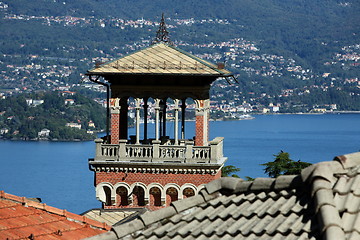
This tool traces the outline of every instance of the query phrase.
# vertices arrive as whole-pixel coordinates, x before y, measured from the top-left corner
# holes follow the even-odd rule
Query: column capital
[[[110,106],[111,114],[119,114],[120,112],[121,107],[120,104],[120,98],[111,98],[110,101]]]
[[[208,109],[210,108],[210,99],[206,99],[202,100],[195,99],[194,102],[195,102],[196,108],[197,110]]]
[[[177,111],[179,110],[179,104],[181,100],[179,99],[174,99],[174,110]]]
[[[142,99],[140,98],[135,98],[135,107],[136,109],[140,109],[141,108],[140,104],[141,106]]]

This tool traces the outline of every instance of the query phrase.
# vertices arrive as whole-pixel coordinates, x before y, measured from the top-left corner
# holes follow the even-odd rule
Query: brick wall
[[[164,186],[169,183],[175,183],[181,186],[186,183],[190,183],[196,186],[203,184],[209,183],[211,181],[221,177],[221,171],[215,175],[207,174],[172,174],[174,173],[167,174],[161,173],[157,174],[151,173],[134,173],[112,172],[97,172],[95,176],[95,184],[97,185],[102,182],[108,182],[114,185],[119,182],[125,182],[130,185],[134,183],[139,182],[143,183],[148,186],[151,183],[158,183]]]
[[[176,183],[180,188],[185,184],[192,184],[198,187],[203,184],[209,183],[211,181],[221,177],[221,170],[216,175],[206,174],[165,174],[161,173],[157,174],[149,173],[134,173],[112,172],[97,172],[95,175],[95,184],[97,185],[101,183],[111,183],[113,186],[120,182],[122,183],[126,183],[130,186],[135,183],[141,183],[147,186],[147,189],[140,188],[139,190],[143,190],[150,194],[147,201],[144,202],[144,197],[142,193],[140,197],[135,189],[133,193],[122,193],[119,191],[122,187],[112,190],[116,192],[115,202],[107,205],[103,204],[103,208],[107,209],[124,208],[145,207],[151,210],[154,210],[169,206],[172,201],[178,200],[178,194],[180,195],[180,199],[187,197],[186,193],[178,192],[174,187],[170,187],[164,194],[166,193],[165,202],[161,202],[160,195],[154,194],[152,193],[151,189],[155,188],[161,191],[157,186],[150,187],[151,182],[160,184],[164,187],[170,183]],[[132,196],[132,201],[128,202],[125,196],[129,194]],[[169,192],[170,189],[175,189],[175,193]],[[138,204],[141,198],[142,204]],[[158,206],[160,200],[161,206]],[[123,198],[119,195],[124,195]],[[187,189],[188,185],[184,188]],[[121,204],[122,202],[126,204]]]
[[[195,146],[203,146],[204,144],[204,139],[203,141],[204,135],[204,117],[203,115],[200,115],[196,116],[196,121],[195,132],[196,130],[195,137]]]
[[[111,144],[117,144],[119,143],[120,131],[120,114],[116,113],[112,113],[111,116]]]

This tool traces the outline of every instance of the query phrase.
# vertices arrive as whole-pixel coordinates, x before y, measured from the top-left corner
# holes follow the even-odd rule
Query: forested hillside
[[[301,111],[310,111],[315,105],[328,104],[337,104],[338,110],[360,109],[357,87],[360,83],[360,13],[360,1],[354,0],[343,1],[337,0],[295,0],[291,1],[275,0],[252,1],[248,0],[204,1],[174,1],[84,0],[71,1],[67,0],[1,0],[0,5],[0,38],[5,40],[0,43],[0,66],[3,70],[0,74],[0,91],[4,93],[11,92],[24,92],[47,89],[51,90],[60,86],[81,89],[80,81],[87,81],[81,76],[98,61],[108,61],[149,45],[155,35],[162,12],[164,12],[171,38],[178,47],[213,62],[226,62],[226,67],[234,73],[239,81],[239,85],[229,85],[224,81],[218,81],[213,88],[212,97],[215,102],[222,102],[240,105],[245,101],[255,106],[261,104],[281,104],[282,109],[290,112],[299,110],[298,105]],[[91,91],[82,89],[87,94]]]
[[[81,95],[78,94],[72,95],[70,100],[69,96],[63,96],[58,93],[49,93],[25,94],[17,95],[0,101],[0,138],[9,139],[34,140],[39,139],[64,141],[65,140],[91,140],[96,137],[95,132],[101,130],[105,130],[106,116],[105,109],[95,102]],[[50,130],[48,134],[39,132],[45,129]]]

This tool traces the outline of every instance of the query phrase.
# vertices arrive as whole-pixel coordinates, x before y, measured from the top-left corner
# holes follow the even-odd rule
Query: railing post
[[[161,141],[159,140],[154,140],[152,141],[153,151],[153,157],[152,161],[154,162],[158,162],[160,159],[160,148],[159,148]]]
[[[223,137],[216,137],[214,140],[210,141],[210,162],[214,163],[218,162],[223,155]]]
[[[102,157],[101,144],[102,146],[103,140],[101,138],[97,138],[96,140],[95,138],[96,150],[95,157],[95,161]]]
[[[156,99],[154,100],[155,102],[155,108],[154,106],[155,112],[155,139],[156,141],[159,140],[159,121],[160,121],[159,117],[160,105],[159,107],[160,101],[160,99]]]
[[[119,142],[119,156],[118,160],[125,160],[127,155],[126,152],[126,147],[127,139],[120,139]]]
[[[192,160],[193,156],[193,142],[191,141],[185,141],[185,147],[186,145],[185,152],[185,162],[187,162],[191,160]]]

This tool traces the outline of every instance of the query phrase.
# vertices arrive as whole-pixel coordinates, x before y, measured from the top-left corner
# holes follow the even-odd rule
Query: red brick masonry
[[[95,175],[95,184],[97,185],[102,182],[106,182],[110,183],[114,185],[119,182],[124,182],[130,185],[134,183],[139,182],[143,183],[146,185],[153,183],[158,183],[164,186],[169,183],[175,183],[181,186],[188,182],[197,186],[208,183],[212,181],[221,177],[221,170],[216,175],[206,174],[177,174],[171,173],[167,174],[161,173],[157,174],[151,173],[134,173],[112,172],[97,172]]]

